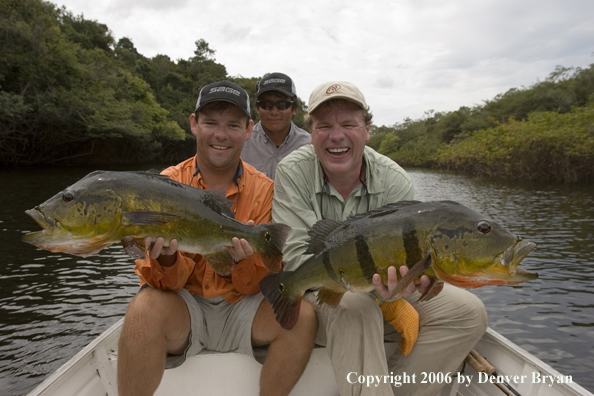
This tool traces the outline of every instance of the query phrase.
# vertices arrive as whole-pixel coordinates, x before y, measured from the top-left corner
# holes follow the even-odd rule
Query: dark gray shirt
[[[311,143],[310,133],[298,127],[292,121],[290,130],[284,142],[277,148],[275,144],[268,136],[262,128],[261,121],[254,126],[252,134],[249,140],[245,142],[241,155],[241,159],[251,165],[274,181],[276,168],[278,164],[282,159],[295,150],[303,146]]]

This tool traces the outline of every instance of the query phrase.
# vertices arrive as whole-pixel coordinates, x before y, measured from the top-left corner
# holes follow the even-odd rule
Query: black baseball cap
[[[204,86],[200,92],[196,105],[195,111],[198,111],[206,105],[206,104],[217,101],[224,101],[232,103],[238,107],[247,115],[248,119],[251,119],[250,108],[250,102],[249,97],[246,91],[238,85],[229,81],[220,81]]]
[[[282,93],[291,98],[296,99],[297,95],[294,83],[290,77],[285,74],[276,72],[267,75],[264,77],[256,84],[257,90],[256,96],[258,97],[261,94],[268,91],[278,91]]]

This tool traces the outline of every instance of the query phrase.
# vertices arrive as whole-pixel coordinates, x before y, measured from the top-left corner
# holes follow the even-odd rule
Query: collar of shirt
[[[270,142],[274,144],[270,139],[264,130],[260,120],[254,127],[252,133],[252,138],[256,137],[257,140],[262,140],[266,144]],[[279,148],[288,143],[294,134],[295,136],[295,130],[296,126],[291,120],[290,125],[290,129],[288,135],[280,146],[278,146]]]
[[[226,197],[231,199],[235,195],[244,189],[245,183],[245,179],[243,169],[243,163],[240,159],[236,173],[234,177],[234,181],[231,185],[226,192]],[[196,160],[194,160],[194,173],[192,177],[196,177],[196,187],[203,189],[211,189],[205,182],[201,175],[201,173],[197,164]]]
[[[355,196],[359,196],[367,194],[382,194],[385,190],[383,183],[378,177],[374,177],[375,171],[374,164],[372,164],[368,155],[367,151],[371,149],[366,146],[363,154],[364,164],[362,171],[360,178],[361,184],[355,188]],[[318,194],[324,192],[328,195],[334,195],[342,201],[343,201],[342,197],[330,183],[326,183],[327,179],[325,174],[319,161],[316,161],[315,168],[316,166],[315,193]],[[362,187],[364,186],[366,191],[362,194]]]

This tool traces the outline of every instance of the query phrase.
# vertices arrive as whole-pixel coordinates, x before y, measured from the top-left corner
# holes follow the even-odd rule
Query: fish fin
[[[422,203],[422,201],[410,200],[408,201],[401,201],[388,204],[378,208],[372,210],[365,213],[351,216],[347,218],[346,222],[351,222],[363,218],[372,218],[384,216],[396,212],[401,209],[409,206],[416,205]]]
[[[123,211],[124,223],[125,226],[148,225],[160,225],[168,223],[179,218],[179,216],[171,213],[150,211],[141,210],[139,211]]]
[[[409,355],[418,337],[419,327],[419,314],[409,302],[403,298],[401,298],[391,302],[385,302],[380,306],[384,319],[390,323],[394,329],[402,335],[401,340],[398,346],[404,356]]]
[[[154,173],[151,171],[135,171],[137,172],[130,172],[142,175],[148,178],[157,179],[175,187],[184,189],[199,190],[195,195],[200,195],[200,201],[207,207],[215,212],[229,217],[234,219],[234,215],[231,208],[235,202],[226,198],[226,192],[217,190],[211,190],[201,189],[187,185],[172,179],[165,175]]]
[[[319,305],[323,304],[327,304],[333,307],[337,307],[339,304],[345,292],[337,292],[333,290],[329,289],[323,286],[318,292],[317,297],[317,302]]]
[[[234,201],[227,199],[225,191],[211,190],[200,190],[204,193],[201,198],[201,202],[207,207],[215,212],[234,219],[234,214],[231,209],[234,203]]]
[[[287,283],[294,271],[287,271],[271,274],[265,277],[260,281],[259,285],[262,292],[265,297],[272,306],[275,313],[277,322],[285,329],[290,330],[294,327],[298,320],[303,293],[294,296],[290,296],[291,289],[288,287]]]
[[[201,189],[184,184],[174,180],[165,175],[154,173],[151,171],[133,171],[129,172],[144,176],[150,179],[157,179],[172,186],[184,189],[199,190],[195,195],[200,195],[200,201],[208,208],[220,214],[225,215],[231,218],[235,218],[231,208],[235,202],[226,198],[226,192],[222,191]]]
[[[217,274],[221,275],[226,276],[230,274],[230,269],[233,269],[234,261],[231,255],[226,248],[225,250],[211,254],[201,256],[206,260],[209,265]]]
[[[303,254],[316,254],[324,250],[324,243],[328,235],[335,231],[343,225],[343,223],[334,220],[328,219],[322,219],[314,224],[308,232],[309,237],[310,235],[309,245],[307,249]]]
[[[126,236],[121,239],[122,244],[127,254],[133,258],[138,259],[146,259],[146,248],[145,239],[132,236]]]
[[[148,169],[150,170],[138,171],[126,171],[130,173],[135,173],[152,177],[158,177],[165,178],[169,179],[169,176],[161,174],[159,170],[155,169]]]
[[[378,210],[391,208],[392,209],[398,208],[402,208],[423,203],[422,201],[414,200],[402,200],[404,201],[392,202],[394,203],[389,203],[377,209]]]
[[[444,282],[440,281],[437,279],[433,279],[430,284],[426,291],[423,293],[419,299],[419,301],[428,301],[439,294],[442,290],[444,286]]]
[[[267,223],[255,226],[260,230],[261,239],[256,243],[254,243],[254,248],[264,265],[270,272],[275,273],[281,270],[281,264],[283,257],[283,249],[291,227],[281,223]]]
[[[432,263],[431,257],[431,253],[429,251],[420,261],[413,265],[402,279],[400,279],[397,286],[393,291],[389,299],[396,297],[402,294],[402,293],[414,279],[418,278],[422,275],[424,271],[431,267]]]

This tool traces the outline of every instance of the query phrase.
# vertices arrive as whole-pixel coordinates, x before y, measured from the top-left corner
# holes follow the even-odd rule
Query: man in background
[[[295,149],[310,143],[310,136],[308,132],[296,126],[291,120],[297,113],[299,106],[295,85],[290,77],[282,73],[271,73],[257,83],[256,108],[261,121],[254,126],[251,138],[245,142],[241,155],[242,159],[270,178],[274,180],[276,167],[281,160]]]

